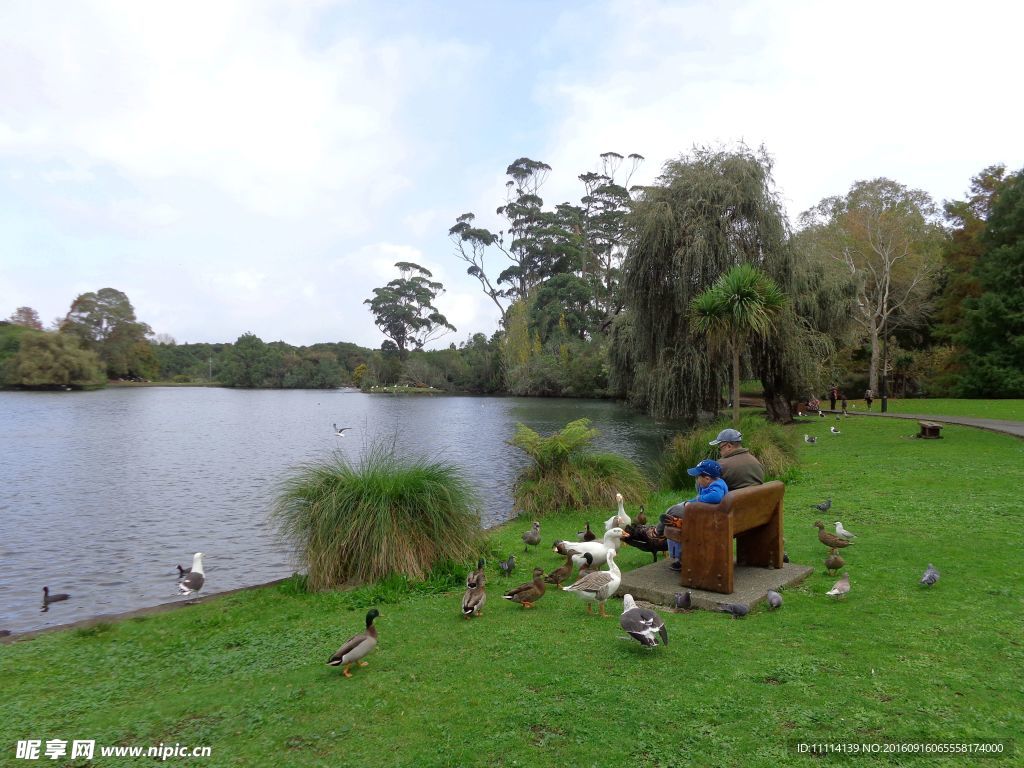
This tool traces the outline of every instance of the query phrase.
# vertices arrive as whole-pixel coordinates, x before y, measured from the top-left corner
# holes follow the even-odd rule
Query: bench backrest
[[[784,482],[771,481],[760,485],[750,486],[728,492],[718,505],[700,505],[721,514],[732,513],[733,533],[741,533],[766,524],[772,517],[782,500],[785,488]]]

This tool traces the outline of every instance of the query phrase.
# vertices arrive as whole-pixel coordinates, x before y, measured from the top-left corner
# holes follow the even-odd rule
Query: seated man
[[[741,445],[742,435],[738,430],[729,428],[721,431],[715,440],[710,441],[709,445],[718,447],[720,456],[719,461],[722,472],[722,478],[730,491],[754,485],[761,485],[764,481],[764,470],[757,458]]]
[[[684,518],[687,504],[696,501],[712,504],[717,504],[724,498],[729,489],[722,479],[722,469],[717,461],[707,459],[700,462],[694,467],[687,470],[688,475],[696,478],[698,492],[696,497],[673,506],[660,516],[660,522],[657,528],[658,535],[663,537],[666,524],[678,525],[677,521]],[[677,572],[681,570],[680,558],[681,554],[681,547],[678,542],[669,539],[668,544],[669,552],[671,559],[670,568]]]

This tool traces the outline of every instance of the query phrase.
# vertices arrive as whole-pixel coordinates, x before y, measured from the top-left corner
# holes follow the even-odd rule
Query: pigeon
[[[831,590],[826,593],[827,595],[840,598],[847,594],[850,590],[850,584],[849,575],[847,571],[840,580],[836,582]]]
[[[354,662],[361,666],[368,666],[368,662],[362,661],[363,657],[369,654],[376,647],[378,640],[377,630],[373,623],[376,618],[380,616],[379,611],[374,608],[367,613],[365,621],[366,630],[351,637],[337,650],[327,662],[328,666],[342,666],[343,675],[348,678],[352,677],[349,668]]]
[[[524,542],[524,552],[528,550],[529,545],[537,546],[540,542],[540,521],[534,521],[530,530],[527,531],[522,534],[522,539]]]
[[[833,426],[831,427],[830,428],[830,432],[833,434],[837,435],[842,434],[840,430]]]
[[[845,529],[840,521],[835,521],[835,530],[837,535],[843,538],[848,540],[852,539],[856,537],[856,535],[849,531]]]
[[[623,598],[623,611],[620,617],[620,625],[629,635],[646,647],[657,647],[659,635],[663,644],[668,646],[668,631],[662,618],[654,611],[637,606],[631,594],[625,594]]]
[[[676,610],[689,611],[692,605],[692,598],[691,593],[688,589],[686,592],[677,592],[674,596],[674,607]]]
[[[191,570],[182,580],[178,585],[180,594],[187,595],[199,592],[203,585],[205,580],[205,576],[202,563],[203,553],[194,553],[193,564]]]
[[[582,531],[577,532],[577,534],[581,539],[583,541],[592,541],[596,539],[596,535],[592,531],[590,527],[589,520],[586,524],[585,529]]]
[[[772,590],[767,591],[767,602],[771,610],[777,609],[783,605],[783,598],[779,593]]]
[[[503,574],[506,576],[510,575],[514,568],[516,563],[516,560],[514,554],[510,554],[507,560],[498,562],[499,567]]]
[[[831,498],[827,498],[824,502],[818,504],[812,505],[815,508],[822,512],[827,512],[831,508],[832,504]]]
[[[833,547],[830,554],[825,561],[825,565],[828,575],[833,575],[845,566],[845,561],[837,552]]]
[[[50,594],[48,586],[44,586],[43,591],[43,605],[46,606],[54,602],[67,601],[70,597],[70,595],[65,593],[55,594]]]
[[[728,613],[732,615],[734,619],[746,616],[749,612],[749,608],[744,604],[736,604],[731,603],[727,604],[718,604],[716,611]]]
[[[940,574],[930,562],[920,581],[921,584],[929,587],[935,584],[940,579]]]
[[[804,438],[805,443],[811,444],[815,444],[817,441],[817,437],[806,434],[805,433]]]
[[[345,437],[344,433],[352,427],[343,427],[339,428],[336,424],[332,423],[332,425],[335,431],[336,436],[341,437]]]
[[[855,543],[830,533],[825,530],[825,524],[819,520],[813,524],[819,529],[818,538],[821,543],[830,548],[838,549],[850,546]]]

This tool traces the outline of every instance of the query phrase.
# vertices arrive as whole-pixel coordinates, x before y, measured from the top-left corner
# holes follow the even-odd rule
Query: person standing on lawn
[[[874,397],[873,390],[869,387],[864,394],[864,398],[868,412],[871,408]]]
[[[838,386],[834,385],[829,389],[830,410],[835,410],[837,400],[839,395]]]

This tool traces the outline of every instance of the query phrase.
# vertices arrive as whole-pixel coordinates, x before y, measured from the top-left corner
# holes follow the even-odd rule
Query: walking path
[[[1012,435],[1024,438],[1024,422],[1006,420],[952,416],[938,416],[895,413],[889,412],[885,413],[861,411],[848,411],[848,415],[853,416],[884,417],[964,425]],[[838,414],[842,411],[826,411],[824,412]]]

